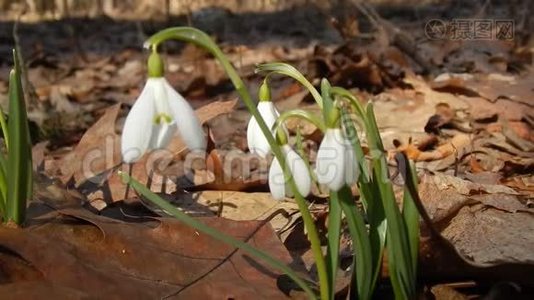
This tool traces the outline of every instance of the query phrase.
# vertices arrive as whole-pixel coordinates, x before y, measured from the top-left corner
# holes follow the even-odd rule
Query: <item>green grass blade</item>
[[[6,209],[7,221],[12,221],[18,224],[23,224],[27,202],[30,195],[28,189],[31,184],[32,174],[28,172],[31,168],[31,145],[29,142],[29,130],[26,110],[21,81],[20,67],[16,54],[14,50],[14,59],[15,65],[9,76],[9,116],[8,129],[9,143],[7,167],[7,181],[8,185]]]
[[[339,248],[341,232],[342,214],[341,206],[340,206],[338,194],[337,192],[330,192],[330,196],[328,218],[328,239],[327,258],[326,260],[331,289],[330,290],[330,298],[334,299],[335,292],[334,288],[336,284],[337,272],[339,265]]]
[[[353,265],[354,275],[353,275],[356,279],[356,288],[358,299],[366,300],[371,298],[373,290],[372,283],[372,272],[373,266],[371,246],[362,214],[357,207],[352,195],[350,188],[345,186],[337,192],[337,197],[340,203],[342,210],[346,217],[350,233],[353,241],[354,259]]]
[[[132,188],[154,204],[183,223],[213,238],[240,249],[252,256],[265,262],[272,267],[280,270],[290,277],[303,291],[305,291],[310,299],[316,299],[316,296],[312,289],[307,285],[305,281],[298,276],[292,269],[263,251],[259,250],[240,240],[236,239],[210,227],[199,221],[189,216],[172,205],[157,195],[152,192],[146,187],[132,178],[127,174],[123,172],[118,172],[125,184],[129,184]]]

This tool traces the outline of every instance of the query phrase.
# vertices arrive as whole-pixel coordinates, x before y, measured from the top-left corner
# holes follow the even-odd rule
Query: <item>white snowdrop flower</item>
[[[136,161],[149,149],[156,149],[166,147],[176,132],[178,131],[184,142],[190,150],[205,150],[206,146],[206,142],[202,128],[198,119],[193,109],[181,95],[175,91],[164,77],[151,77],[147,81],[141,93],[129,113],[124,124],[121,143],[121,151],[124,163],[131,163]]]
[[[282,146],[283,155],[285,156],[286,162],[296,184],[300,194],[305,197],[310,193],[311,187],[311,178],[306,164],[302,158],[287,144]],[[274,157],[269,172],[269,186],[272,197],[277,200],[283,200],[286,195],[293,196],[284,178],[283,170],[278,160]]]
[[[270,146],[268,142],[260,128],[255,118],[253,116],[248,123],[247,132],[247,141],[250,152],[258,155],[265,158],[270,151]],[[278,117],[279,113],[274,105],[271,101],[260,101],[257,106],[258,111],[265,122],[268,128],[271,129]]]
[[[349,168],[354,166],[354,157],[353,152],[349,147],[349,142],[345,138],[340,128],[328,128],[326,131],[317,153],[316,164],[316,172],[318,182],[327,186],[331,191],[338,191],[344,185],[353,182],[355,176],[348,176],[347,172]],[[352,159],[348,157],[352,155]]]

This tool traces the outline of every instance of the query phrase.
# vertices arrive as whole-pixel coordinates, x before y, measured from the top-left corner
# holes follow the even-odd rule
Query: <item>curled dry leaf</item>
[[[469,152],[469,147],[471,143],[471,139],[469,135],[463,134],[457,134],[452,138],[448,141],[441,145],[437,146],[434,150],[424,151],[419,150],[419,148],[412,144],[401,145],[396,149],[399,151],[405,152],[410,159],[417,161],[429,161],[440,160],[453,155],[453,163],[455,159]],[[445,168],[451,165],[450,164],[444,164],[440,167]]]

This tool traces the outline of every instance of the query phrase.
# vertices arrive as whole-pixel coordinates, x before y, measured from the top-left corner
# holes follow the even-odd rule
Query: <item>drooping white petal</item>
[[[177,92],[172,87],[164,78],[163,81],[168,98],[168,104],[170,108],[170,114],[176,122],[177,128],[181,137],[189,149],[193,151],[205,151],[207,142],[200,122],[194,111],[187,101]]]
[[[283,147],[286,157],[286,161],[292,174],[297,187],[300,194],[305,197],[310,193],[311,187],[311,177],[308,168],[306,164],[300,155],[295,152],[288,144]]]
[[[286,192],[285,181],[283,171],[279,162],[275,157],[273,160],[269,170],[269,184],[270,192],[272,196],[275,200],[283,200],[285,197],[285,190]]]
[[[247,128],[247,142],[249,150],[251,153],[258,154],[257,149],[258,147],[255,145],[257,144],[256,140],[258,136],[262,133],[257,122],[254,117],[251,117],[251,118],[248,123]],[[265,157],[265,155],[260,155],[261,157]],[[269,150],[268,148],[267,151]]]
[[[127,117],[124,124],[121,140],[121,152],[124,163],[132,163],[136,161],[145,153],[148,148],[153,128],[153,121],[155,109],[153,98],[154,93],[152,84],[147,82],[140,95],[134,104]]]
[[[345,182],[348,186],[352,186],[353,184],[357,182],[360,172],[358,164],[355,155],[354,149],[350,141],[346,140],[345,147],[346,145],[345,160],[346,158],[345,169]]]
[[[318,150],[316,161],[316,169],[317,179],[320,184],[325,184],[333,191],[338,191],[345,183],[345,174],[346,148],[344,144],[344,139],[342,135],[341,129],[337,128],[334,129],[328,128]]]
[[[282,149],[287,164],[299,191],[300,194],[305,197],[310,193],[311,187],[311,176],[304,160],[288,145],[283,145]],[[274,199],[278,200],[282,200],[285,196],[292,197],[293,194],[286,181],[280,164],[278,160],[274,158],[269,171],[269,185],[271,193]]]
[[[150,141],[149,146],[150,149],[156,149],[165,148],[169,144],[177,129],[175,120],[168,124],[165,120],[160,120],[160,124],[154,124],[153,130]]]
[[[251,117],[247,127],[247,141],[250,152],[258,155],[264,158],[268,154],[270,150],[270,146],[266,139],[257,122],[255,118]],[[273,126],[275,122],[279,115],[279,113],[274,105],[271,101],[260,101],[257,106],[259,112],[266,124],[269,129]]]

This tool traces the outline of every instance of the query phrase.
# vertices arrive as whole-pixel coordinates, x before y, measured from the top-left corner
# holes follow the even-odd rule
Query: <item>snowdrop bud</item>
[[[286,162],[296,184],[300,194],[305,197],[310,193],[311,187],[311,178],[306,164],[302,158],[287,144],[282,147],[283,155],[285,156]],[[287,195],[291,194],[284,177],[283,170],[278,160],[274,158],[269,171],[269,187],[273,198],[277,200],[282,200]]]
[[[321,143],[317,154],[316,163],[316,169],[317,179],[320,184],[323,184],[328,186],[330,190],[337,191],[346,183],[345,176],[345,165],[347,161],[346,152],[347,149],[344,137],[340,128],[328,128]]]

